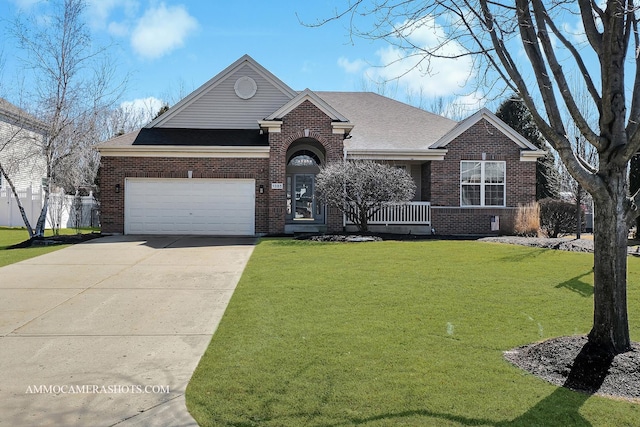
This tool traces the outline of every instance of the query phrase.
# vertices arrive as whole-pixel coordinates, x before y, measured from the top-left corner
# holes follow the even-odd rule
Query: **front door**
[[[324,207],[319,203],[315,194],[315,174],[304,173],[302,174],[294,174],[287,176],[287,196],[288,214],[289,220],[298,223],[324,223]]]

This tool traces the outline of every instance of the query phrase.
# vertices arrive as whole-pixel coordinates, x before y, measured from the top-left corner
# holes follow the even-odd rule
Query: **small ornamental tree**
[[[386,203],[404,203],[410,201],[415,193],[416,187],[410,175],[403,169],[392,166],[371,161],[360,160],[331,163],[323,167],[316,178],[316,189],[322,202],[335,207],[345,214],[347,218],[357,226],[359,231],[364,232],[368,231],[368,222],[382,207]]]

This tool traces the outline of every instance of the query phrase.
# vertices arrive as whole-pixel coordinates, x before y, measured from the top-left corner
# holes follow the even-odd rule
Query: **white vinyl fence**
[[[99,227],[98,215],[99,211],[97,202],[91,193],[87,196],[80,196],[66,195],[62,193],[50,193],[47,221],[47,228],[51,228],[55,225],[60,228],[91,227]],[[0,226],[19,227],[25,226],[16,201],[9,187],[0,188]],[[35,227],[43,204],[43,194],[41,190],[35,191],[30,187],[23,191],[18,191],[20,200],[32,227]]]

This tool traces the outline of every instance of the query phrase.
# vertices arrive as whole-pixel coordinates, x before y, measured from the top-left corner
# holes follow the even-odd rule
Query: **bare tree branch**
[[[581,12],[582,22],[585,29],[585,33],[589,42],[598,56],[602,51],[602,35],[598,30],[594,15],[595,12],[602,20],[604,17],[604,13],[593,0],[578,0],[578,4]]]

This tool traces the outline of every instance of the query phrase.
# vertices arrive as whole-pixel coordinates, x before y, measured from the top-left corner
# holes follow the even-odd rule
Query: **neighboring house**
[[[0,98],[0,164],[7,173],[16,189],[22,205],[32,228],[36,227],[39,216],[42,210],[44,197],[43,186],[46,176],[46,163],[41,144],[48,127],[23,110]],[[69,195],[65,195],[63,189],[58,189],[50,195],[47,216],[46,228],[70,228],[78,226],[98,226],[97,213],[98,208],[97,203],[92,195],[77,198]],[[24,227],[25,225],[13,193],[5,177],[0,174],[0,226]]]
[[[417,191],[413,203],[389,207],[373,218],[371,230],[419,233],[429,233],[434,227],[438,234],[490,234],[512,222],[516,207],[535,200],[535,161],[544,154],[485,108],[459,123],[373,93],[294,91],[249,56],[245,55],[144,128],[100,144],[102,228],[104,232],[132,234],[195,234],[244,235],[326,231],[337,232],[349,226],[339,211],[319,204],[314,191],[315,177],[323,164],[348,159],[371,159],[405,168],[416,182]]]
[[[23,110],[0,98],[0,164],[7,173],[16,189],[33,228],[42,208],[42,182],[46,174],[46,163],[39,144],[46,131],[46,126]],[[0,226],[25,226],[10,187],[5,177],[0,174]]]

